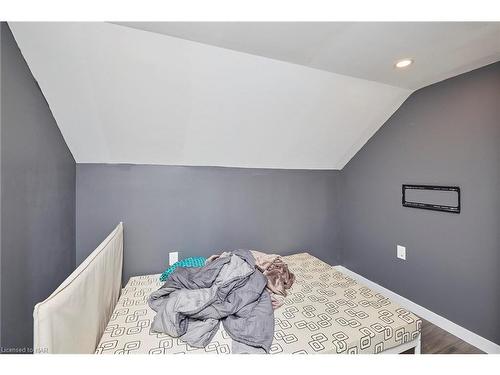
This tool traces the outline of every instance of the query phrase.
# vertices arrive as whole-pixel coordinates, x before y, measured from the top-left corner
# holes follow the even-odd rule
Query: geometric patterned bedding
[[[417,316],[395,304],[382,295],[369,289],[325,263],[307,253],[282,257],[296,277],[295,283],[284,300],[284,305],[275,311],[275,332],[270,354],[289,353],[378,353],[410,341],[418,337],[421,327],[421,320]],[[102,338],[96,349],[96,354],[160,354],[203,353],[226,354],[231,353],[231,339],[221,327],[209,345],[202,349],[190,347],[179,339],[149,331],[154,314],[147,304],[147,299],[150,293],[158,289],[163,283],[159,281],[159,275],[145,275],[131,278],[123,290]]]

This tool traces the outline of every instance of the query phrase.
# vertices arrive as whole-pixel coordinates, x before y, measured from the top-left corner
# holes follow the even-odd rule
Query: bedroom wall
[[[496,343],[500,343],[500,238],[500,62],[422,89],[414,93],[349,163],[342,171],[342,221],[341,225],[342,265],[392,290],[466,328]],[[403,183],[457,185],[462,189],[462,211],[459,215],[401,207],[401,187]],[[396,244],[407,246],[407,261],[402,261],[396,258]]]
[[[3,350],[25,351],[32,346],[33,337],[32,314],[34,304],[46,298],[74,268],[75,260],[75,163],[46,102],[36,82],[30,72],[6,23],[1,23],[1,212],[1,344]]]
[[[81,262],[107,235],[119,221],[124,221],[124,280],[133,275],[162,272],[168,264],[168,252],[179,251],[179,258],[191,256],[208,256],[222,249],[251,248],[275,251],[284,254],[306,250],[334,264],[339,261],[337,247],[339,225],[337,187],[339,171],[320,171],[161,166],[130,165],[77,164],[77,263]]]

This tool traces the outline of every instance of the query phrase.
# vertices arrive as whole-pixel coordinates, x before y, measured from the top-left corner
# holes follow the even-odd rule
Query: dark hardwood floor
[[[480,350],[455,336],[435,325],[425,320],[423,320],[422,328],[421,349],[422,354],[480,354],[485,353]],[[413,353],[413,350],[404,353],[407,354]]]

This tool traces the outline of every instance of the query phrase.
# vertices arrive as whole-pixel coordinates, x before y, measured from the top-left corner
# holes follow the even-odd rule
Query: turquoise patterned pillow
[[[164,282],[175,269],[179,267],[191,268],[194,267],[201,267],[205,265],[205,262],[206,258],[202,257],[189,257],[175,263],[166,270],[164,271],[160,277],[160,281]]]

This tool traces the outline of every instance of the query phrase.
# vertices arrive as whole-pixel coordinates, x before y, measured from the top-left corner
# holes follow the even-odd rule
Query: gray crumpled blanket
[[[254,250],[249,250],[254,258],[256,267],[267,279],[267,286],[266,290],[270,293],[273,309],[277,309],[283,305],[284,301],[277,296],[287,297],[287,290],[291,288],[295,280],[295,276],[289,269],[287,264],[282,259],[280,255],[276,254],[269,254]],[[205,265],[220,257],[222,255],[214,254],[206,260]]]
[[[224,253],[217,259],[200,268],[177,268],[161,288],[150,295],[148,302],[150,307],[157,312],[152,324],[152,330],[180,338],[191,346],[200,348],[208,345],[217,331],[221,320],[226,331],[233,340],[233,353],[248,353],[269,352],[272,343],[274,330],[274,316],[269,293],[265,290],[267,282],[266,277],[255,268],[255,261],[249,250],[237,250],[230,253]]]

